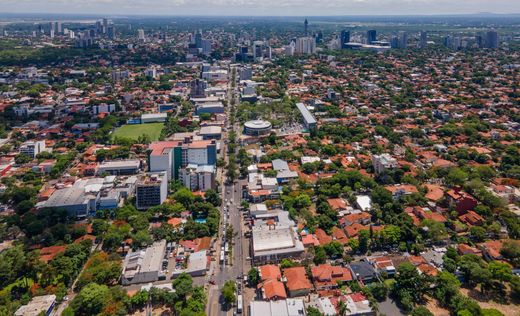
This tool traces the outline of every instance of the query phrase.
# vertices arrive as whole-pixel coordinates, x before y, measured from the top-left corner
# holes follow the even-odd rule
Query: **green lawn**
[[[120,137],[129,138],[135,140],[140,136],[144,134],[148,135],[152,141],[158,140],[164,125],[164,123],[149,123],[145,124],[130,124],[124,125],[116,129],[113,133],[112,137]]]

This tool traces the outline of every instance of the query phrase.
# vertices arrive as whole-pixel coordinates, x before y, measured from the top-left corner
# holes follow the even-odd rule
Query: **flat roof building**
[[[147,209],[154,206],[160,205],[166,200],[168,192],[168,183],[167,176],[166,172],[155,172],[141,175],[136,184],[136,209]]]
[[[45,295],[41,296],[37,296],[32,298],[27,305],[23,305],[15,312],[14,316],[39,316],[43,314],[47,316],[50,315],[54,307],[56,300],[56,295]]]
[[[304,303],[302,299],[287,299],[285,300],[263,301],[252,301],[250,305],[250,315],[253,316],[306,316],[306,311]]]
[[[299,257],[304,251],[303,243],[296,237],[296,233],[294,229],[290,227],[285,227],[275,228],[274,225],[267,227],[254,227],[252,233],[252,245],[255,264],[260,264],[270,262],[278,262],[282,259]]]
[[[250,120],[252,121],[247,121],[244,125],[244,134],[252,136],[255,136],[266,135],[270,133],[272,128],[272,124],[270,122],[263,120]]]
[[[145,249],[131,252],[126,255],[124,262],[121,280],[123,285],[127,285],[139,283],[147,283],[157,281],[162,272],[161,268],[166,246],[166,240],[162,240],[153,243],[152,245]]]
[[[309,130],[315,129],[317,125],[317,122],[315,118],[312,114],[303,103],[297,103],[296,105],[298,109],[302,116],[304,126]]]
[[[126,175],[135,174],[139,172],[141,165],[141,161],[137,159],[131,160],[119,160],[105,161],[101,163],[98,167],[98,174],[107,173],[113,175]]]

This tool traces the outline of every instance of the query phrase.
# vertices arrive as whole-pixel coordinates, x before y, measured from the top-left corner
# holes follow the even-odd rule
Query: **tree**
[[[184,207],[189,208],[192,203],[193,203],[195,198],[192,192],[188,189],[184,187],[182,187],[173,194],[173,198],[178,202],[182,204]]]
[[[448,174],[445,178],[446,182],[451,185],[454,186],[462,186],[468,178],[468,174],[459,168],[452,168],[448,173]]]
[[[501,262],[497,261],[493,261],[489,264],[488,268],[491,273],[493,278],[503,283],[503,282],[511,280],[512,276],[512,274],[511,267],[506,263]]]
[[[481,316],[504,316],[504,314],[499,311],[495,309],[482,309],[481,312]]]
[[[72,307],[76,315],[95,315],[101,312],[104,306],[107,302],[109,291],[108,287],[105,285],[99,285],[95,283],[91,283],[86,285],[74,299],[71,304],[71,308]]]
[[[412,311],[411,316],[434,316],[434,314],[429,311],[426,307],[422,306],[418,306]]]
[[[426,290],[429,286],[424,276],[419,274],[415,266],[407,262],[399,265],[392,290],[392,292],[401,304],[402,306],[410,311],[414,304],[423,301],[423,296]]]
[[[368,287],[373,297],[380,302],[385,300],[388,294],[389,289],[387,285],[383,282],[377,282],[373,284],[372,284]]]
[[[260,280],[260,278],[259,273],[257,269],[253,267],[253,268],[250,269],[248,273],[248,280],[250,285],[256,287]]]
[[[436,281],[437,285],[434,294],[441,304],[441,305],[445,306],[449,305],[451,298],[456,295],[459,291],[460,285],[461,285],[460,281],[456,277],[456,276],[446,271],[441,271],[437,277]]]
[[[307,316],[323,316],[323,315],[320,311],[320,310],[314,307],[310,306],[308,307],[307,308]]]
[[[504,242],[504,243],[500,251],[500,252],[504,258],[510,261],[513,265],[513,266],[518,267],[520,266],[520,243],[516,241],[511,240]]]
[[[21,165],[29,162],[32,161],[32,158],[25,154],[21,153],[15,156],[15,162],[17,165]]]
[[[323,247],[319,246],[315,246],[317,247],[314,247],[314,257],[313,261],[316,265],[325,263],[327,258],[326,253]]]
[[[230,280],[226,281],[221,291],[222,297],[223,295],[224,300],[227,304],[231,304],[236,301],[235,293],[236,289],[236,285],[234,281]]]
[[[338,311],[338,315],[341,316],[346,316],[348,311],[350,311],[347,304],[342,300],[339,300],[337,307]]]
[[[188,295],[192,292],[193,288],[193,281],[191,275],[190,275],[186,273],[181,273],[172,283],[172,285],[176,292],[179,297],[183,300],[185,300],[187,295]]]
[[[210,203],[214,206],[217,207],[221,205],[221,201],[222,202],[220,197],[216,191],[212,189],[208,189],[205,193],[205,197],[206,201]]]
[[[487,234],[487,230],[480,226],[472,226],[470,229],[470,234],[473,239],[477,242],[481,242],[484,241]]]

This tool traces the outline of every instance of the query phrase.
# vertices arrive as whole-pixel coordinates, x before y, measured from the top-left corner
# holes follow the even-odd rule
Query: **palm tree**
[[[348,311],[349,313],[350,311],[350,310],[345,302],[346,301],[340,300],[337,307],[338,309],[338,315],[341,316],[346,316]]]

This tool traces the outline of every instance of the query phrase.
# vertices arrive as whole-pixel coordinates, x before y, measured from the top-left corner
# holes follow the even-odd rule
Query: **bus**
[[[243,303],[242,295],[240,294],[241,295],[237,295],[237,314],[241,314],[242,313]]]

